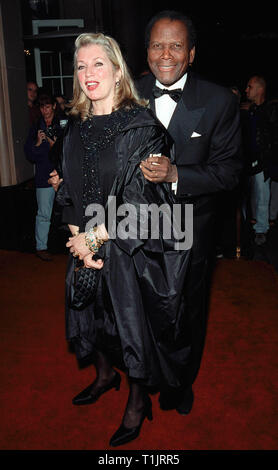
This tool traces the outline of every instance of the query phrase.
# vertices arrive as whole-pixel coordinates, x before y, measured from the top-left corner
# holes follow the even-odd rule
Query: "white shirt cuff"
[[[176,195],[177,191],[177,187],[178,181],[174,182],[172,184],[172,190]]]

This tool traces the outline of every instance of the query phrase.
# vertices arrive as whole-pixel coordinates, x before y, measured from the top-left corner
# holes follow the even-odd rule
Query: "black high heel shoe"
[[[92,388],[94,384],[94,382],[86,388],[73,398],[72,403],[75,405],[83,405],[92,404],[96,402],[102,394],[103,394],[113,388],[114,388],[118,391],[120,389],[121,377],[120,375],[117,371],[115,376],[109,384],[102,387],[95,393],[92,392]]]
[[[110,446],[114,447],[119,446],[125,444],[134,440],[139,436],[142,425],[146,416],[150,422],[153,418],[152,411],[152,403],[149,397],[147,397],[142,416],[139,425],[132,428],[127,428],[122,424],[114,434],[110,440]]]

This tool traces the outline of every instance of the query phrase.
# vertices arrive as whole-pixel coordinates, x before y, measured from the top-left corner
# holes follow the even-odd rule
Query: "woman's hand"
[[[57,191],[60,184],[63,180],[64,179],[60,179],[58,174],[56,170],[53,170],[50,174],[50,178],[48,179],[48,183],[52,186],[55,191]]]
[[[109,239],[109,237],[108,233],[104,224],[103,223],[97,226],[96,236],[105,242]]]
[[[104,264],[103,260],[100,259],[96,260],[95,261],[91,252],[90,254],[85,256],[83,259],[84,264],[86,268],[101,269],[102,269]]]
[[[77,235],[69,238],[69,240],[66,244],[66,246],[71,250],[69,250],[73,255],[74,256],[78,256],[80,260],[83,260],[85,256],[92,254],[86,244],[85,239],[85,233],[81,233]]]
[[[73,256],[78,256],[81,261],[88,255],[92,253],[87,245],[86,240],[87,233],[81,233],[69,238],[69,240],[66,244]],[[96,231],[93,232],[95,237],[105,242],[110,238],[104,224],[98,225]],[[69,226],[73,234],[75,226]],[[95,269],[100,269],[99,267]],[[99,266],[99,263],[96,265]],[[93,267],[95,266],[90,266]],[[78,231],[78,227],[77,228]]]

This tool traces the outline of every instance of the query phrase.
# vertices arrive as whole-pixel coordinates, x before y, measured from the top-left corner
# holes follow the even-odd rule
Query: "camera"
[[[52,125],[50,125],[45,131],[45,135],[51,139],[52,140],[56,139],[55,138],[55,137],[58,138],[61,134],[61,130],[58,126]]]

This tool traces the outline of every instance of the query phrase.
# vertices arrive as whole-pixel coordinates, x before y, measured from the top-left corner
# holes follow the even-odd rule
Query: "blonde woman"
[[[153,184],[143,177],[139,163],[153,152],[171,156],[164,129],[138,97],[120,50],[115,40],[102,34],[82,34],[76,39],[74,61],[74,89],[69,122],[63,144],[63,181],[58,192],[58,199],[64,203],[63,220],[69,224],[72,235],[67,244],[71,253],[67,272],[66,291],[66,325],[67,339],[74,344],[78,360],[92,355],[96,369],[96,379],[73,399],[73,405],[88,405],[96,402],[104,392],[120,388],[121,376],[115,367],[127,374],[130,390],[121,425],[110,440],[110,446],[118,446],[135,439],[139,434],[144,418],[152,419],[152,403],[148,392],[154,388],[159,389],[168,384],[178,388],[180,384],[179,371],[187,359],[188,349],[180,346],[182,302],[180,294],[186,270],[188,251],[175,251],[174,238],[164,239],[161,232],[155,240],[145,233],[144,237],[134,234],[139,219],[135,219],[132,235],[124,236],[118,228],[124,217],[117,212],[112,222],[116,228],[114,235],[109,232],[109,212],[107,204],[109,195],[116,203],[116,209],[125,204],[139,215],[142,205],[167,203],[172,208],[173,196],[169,184]],[[81,311],[74,309],[70,306],[70,297],[73,269],[75,258],[82,260],[87,268],[100,270],[100,277],[94,301]],[[105,209],[105,218],[93,228],[88,230],[91,215],[87,216],[87,208],[96,203]],[[154,165],[154,175],[158,169]]]

